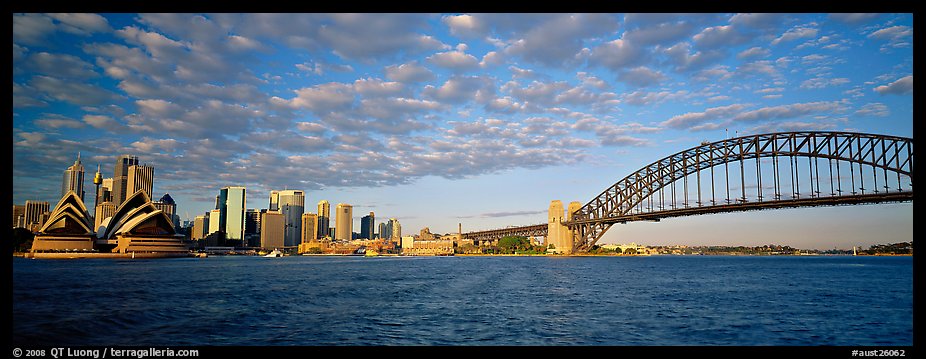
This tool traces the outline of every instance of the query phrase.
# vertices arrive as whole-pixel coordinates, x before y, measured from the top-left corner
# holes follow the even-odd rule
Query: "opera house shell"
[[[157,209],[144,191],[137,191],[118,207],[112,217],[104,219],[99,228],[94,232],[86,207],[76,194],[72,190],[61,199],[45,224],[34,239],[31,253],[33,258],[111,257],[125,257],[138,258],[191,256],[190,248],[183,242],[183,235],[177,233],[170,218],[162,211]]]

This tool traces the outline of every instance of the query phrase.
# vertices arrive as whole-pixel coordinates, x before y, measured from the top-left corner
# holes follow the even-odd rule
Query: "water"
[[[913,306],[912,257],[674,256],[630,257],[343,257],[299,256],[278,258],[215,256],[209,258],[130,260],[96,259],[68,260],[34,260],[13,258],[13,345],[334,346],[551,346],[555,345],[676,346],[909,346],[913,344]]]

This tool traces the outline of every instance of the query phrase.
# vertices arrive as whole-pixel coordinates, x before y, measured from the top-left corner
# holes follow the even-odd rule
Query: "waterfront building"
[[[126,179],[126,193],[131,194],[140,190],[145,191],[148,196],[151,197],[153,193],[153,186],[154,168],[147,165],[136,165],[128,165]]]
[[[335,239],[349,241],[352,239],[352,205],[341,203],[339,203],[336,207]]]
[[[93,251],[95,235],[86,208],[75,191],[69,190],[60,200],[44,224],[37,232],[33,241],[32,252],[87,251]]]
[[[317,240],[317,214],[309,212],[302,215],[302,234],[301,243],[313,242]]]
[[[387,226],[390,233],[390,238],[399,241],[399,239],[403,238],[402,235],[401,225],[396,218],[390,218]]]
[[[19,227],[24,228],[25,226],[24,222],[25,214],[25,205],[15,205],[14,203],[12,210],[12,224],[13,228]]]
[[[302,234],[302,216],[304,212],[304,204],[305,196],[304,191],[298,190],[284,190],[282,191],[277,191],[279,212],[284,216],[284,246],[291,247],[297,246],[301,242]]]
[[[179,217],[176,213],[176,203],[169,194],[165,194],[157,201],[152,203],[156,208],[163,211],[172,221],[175,228],[180,228]]]
[[[260,247],[260,219],[261,213],[266,212],[268,209],[247,209],[245,215],[245,240],[248,244],[247,245],[251,247]]]
[[[94,215],[94,227],[95,229],[99,228],[104,220],[108,218],[113,216],[117,208],[117,206],[114,202],[110,201],[104,201],[106,202],[99,203],[96,207]]]
[[[374,212],[370,211],[369,215],[361,217],[361,229],[360,238],[365,239],[374,239],[374,228],[375,230],[374,222],[375,224]]]
[[[379,223],[378,228],[378,238],[383,239],[388,239],[388,234],[386,230],[386,224],[384,221],[383,223]]]
[[[330,203],[326,200],[322,200],[317,203],[318,229],[318,234],[317,238],[324,238],[330,235],[332,233],[329,231],[330,223]]]
[[[127,196],[128,168],[133,165],[137,165],[139,162],[137,156],[127,155],[123,155],[118,158],[116,162],[112,185],[111,189],[113,198],[112,200],[117,206],[124,202]]]
[[[97,232],[98,242],[106,243],[98,245],[96,249],[103,251],[110,250],[114,253],[139,253],[143,256],[159,257],[166,256],[186,256],[190,255],[189,247],[182,241],[183,235],[177,233],[172,220],[162,211],[156,208],[144,190],[138,190],[118,206],[114,214],[102,222],[101,227]]]
[[[218,207],[219,211],[219,221],[218,228],[225,233],[227,240],[243,241],[245,234],[246,187],[241,186],[231,186],[225,187],[220,190]]]
[[[209,224],[208,229],[207,236],[213,233],[221,231],[222,229],[220,226],[221,211],[218,209],[213,209],[208,213],[209,217]]]
[[[454,244],[453,240],[438,238],[427,232],[427,238],[421,238],[422,236],[416,239],[412,236],[404,236],[402,242],[402,255],[416,256],[453,255],[454,251]],[[423,235],[427,228],[421,231]]]
[[[74,191],[83,202],[84,198],[84,167],[81,162],[80,158],[80,154],[79,152],[77,158],[73,165],[69,167],[64,171],[62,185],[61,195],[62,197],[70,191]]]
[[[34,232],[38,231],[44,223],[44,218],[46,217],[49,210],[49,202],[45,201],[34,201],[29,200],[25,201],[24,222],[24,227]]]
[[[206,237],[206,233],[205,232],[208,227],[207,217],[204,215],[200,215],[195,217],[192,228],[191,233],[191,239],[195,241],[196,240],[200,240]]]
[[[261,215],[260,247],[266,249],[280,249],[285,246],[284,239],[284,215],[278,212],[270,211],[260,213]]]

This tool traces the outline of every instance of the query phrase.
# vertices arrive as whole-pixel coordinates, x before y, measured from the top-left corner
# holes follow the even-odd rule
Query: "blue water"
[[[13,345],[24,345],[367,346],[371,345],[534,346],[561,345],[674,346],[788,346],[913,345],[913,257],[782,256],[520,257],[282,257],[214,256],[209,258],[128,260],[100,259],[62,260],[13,259]]]

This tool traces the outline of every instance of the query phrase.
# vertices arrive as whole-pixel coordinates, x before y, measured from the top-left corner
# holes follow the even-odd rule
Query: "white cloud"
[[[423,82],[432,80],[436,77],[431,71],[424,67],[417,64],[417,61],[399,65],[390,65],[385,68],[385,74],[388,79],[405,83]]]
[[[772,45],[776,45],[782,42],[787,42],[796,40],[802,38],[809,38],[814,37],[818,34],[818,29],[814,28],[818,25],[815,23],[808,23],[810,24],[801,25],[793,27],[771,42]]]
[[[890,115],[890,110],[885,104],[881,103],[868,103],[861,108],[855,112],[855,115],[864,116],[885,117]]]
[[[913,89],[913,75],[910,75],[899,79],[887,85],[882,85],[875,88],[873,90],[883,95],[890,94],[895,94],[899,95],[902,94],[911,93]]]
[[[770,51],[767,49],[759,47],[753,47],[739,53],[737,56],[738,59],[745,59],[757,57],[766,57],[770,55]]]
[[[471,70],[479,67],[480,60],[471,55],[461,51],[449,51],[447,52],[437,53],[427,58],[427,60],[436,65],[456,71],[462,71]]]
[[[645,87],[657,84],[667,79],[667,77],[658,71],[654,71],[644,66],[643,66],[622,72],[618,75],[618,80],[636,87]]]
[[[813,102],[809,103],[801,103],[786,105],[767,107],[737,114],[731,118],[735,121],[757,121],[775,119],[782,119],[806,116],[816,114],[836,111],[840,109],[840,104],[836,102]]]
[[[741,113],[751,105],[747,104],[734,104],[725,106],[710,108],[702,112],[691,112],[680,115],[677,115],[659,124],[662,126],[682,129],[691,127],[711,120],[731,118]]]

